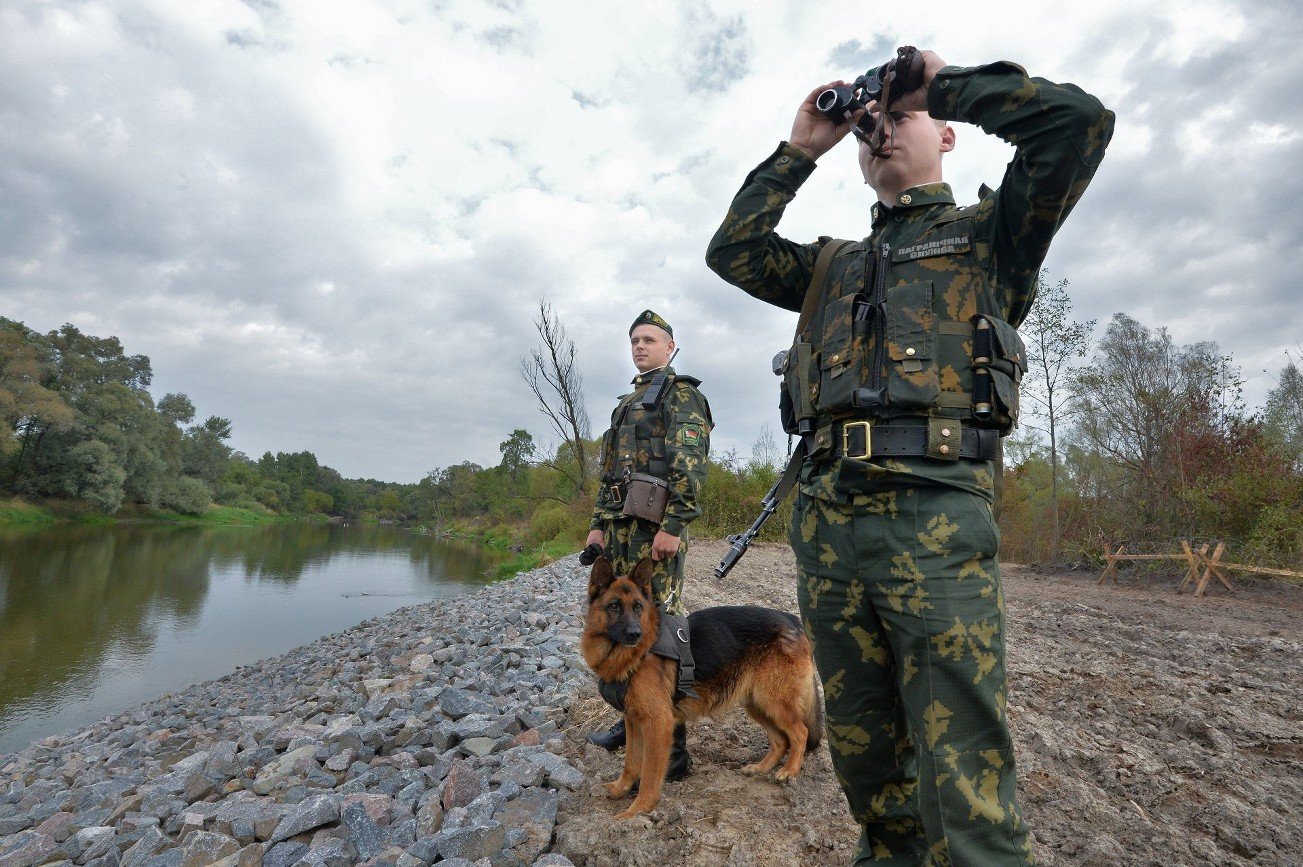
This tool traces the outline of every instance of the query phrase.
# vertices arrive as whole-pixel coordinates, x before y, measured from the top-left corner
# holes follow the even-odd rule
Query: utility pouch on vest
[[[1019,390],[1022,377],[1027,369],[1025,346],[1016,329],[1008,322],[989,316],[977,316],[973,320],[984,319],[989,327],[990,352],[989,361],[985,365],[990,381],[991,412],[989,419],[998,430],[1001,436],[1009,434],[1015,427],[1019,416],[1020,400]]]
[[[630,476],[625,495],[622,511],[622,515],[637,517],[659,525],[663,520],[669,499],[669,486],[667,481],[647,474],[635,473]]]
[[[812,344],[797,341],[786,354],[785,363],[781,372],[783,383],[780,405],[786,433],[804,435],[813,431],[816,415],[813,397],[810,387],[813,358]],[[790,405],[788,411],[783,412],[783,403]]]
[[[887,289],[887,315],[885,332],[886,354],[886,384],[889,405],[896,410],[926,410],[935,406],[940,390],[939,370],[936,355],[936,330],[932,281],[916,281]]]
[[[861,372],[854,339],[857,324],[855,317],[858,306],[862,306],[863,295],[844,296],[831,300],[824,306],[820,350],[817,404],[823,413],[842,413],[852,408],[856,390],[860,387]]]

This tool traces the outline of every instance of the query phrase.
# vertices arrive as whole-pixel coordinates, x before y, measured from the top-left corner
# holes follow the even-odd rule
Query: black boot
[[[625,746],[626,738],[625,722],[622,716],[608,731],[594,733],[587,736],[587,741],[611,752]]]
[[[691,760],[686,748],[686,725],[681,722],[675,724],[672,750],[664,779],[669,782],[679,781],[687,777],[691,771]]]

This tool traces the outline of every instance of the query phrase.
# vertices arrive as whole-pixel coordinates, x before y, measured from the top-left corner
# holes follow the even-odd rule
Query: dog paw
[[[628,794],[631,788],[621,785],[619,781],[608,783],[604,785],[607,793],[608,798],[615,799],[621,798]]]
[[[758,764],[749,764],[740,768],[741,773],[749,775],[753,775],[761,771]]]

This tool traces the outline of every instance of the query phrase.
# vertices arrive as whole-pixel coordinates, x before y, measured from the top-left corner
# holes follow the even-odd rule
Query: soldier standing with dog
[[[705,475],[712,419],[707,401],[698,389],[701,380],[677,373],[669,366],[676,348],[670,323],[649,309],[644,311],[631,323],[629,335],[632,358],[638,373],[632,381],[633,390],[619,399],[601,446],[602,478],[586,545],[602,548],[616,574],[628,574],[643,556],[656,561],[651,580],[656,602],[670,615],[687,615],[683,600],[684,565],[688,544],[687,525],[701,514],[697,496]],[[675,727],[673,749],[666,779],[679,781],[690,771],[685,729],[681,723]],[[588,741],[612,751],[625,745],[625,726],[622,718],[611,730],[590,735]]]
[[[726,280],[762,300],[803,314],[792,349],[775,360],[775,372],[783,376],[784,428],[800,437],[804,455],[790,534],[798,565],[798,599],[824,686],[830,751],[853,816],[863,827],[855,865],[1002,865],[1031,863],[1031,849],[1015,797],[1014,756],[1005,713],[1004,614],[993,507],[999,438],[1014,427],[1025,356],[1016,329],[1034,300],[1039,270],[1054,235],[1093,177],[1113,130],[1113,114],[1081,89],[1032,77],[1008,61],[970,68],[947,66],[934,52],[909,49],[850,88],[838,80],[814,90],[799,108],[790,138],[748,176],[706,252],[708,265]],[[793,243],[774,231],[786,207],[822,156],[851,131],[860,139],[859,167],[878,198],[871,208],[872,233],[862,242]],[[942,178],[942,156],[956,145],[948,119],[969,122],[1017,147],[998,190],[982,190],[980,203],[960,209]]]

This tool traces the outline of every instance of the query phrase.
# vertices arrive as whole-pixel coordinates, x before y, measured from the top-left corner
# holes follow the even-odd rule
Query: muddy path
[[[1096,586],[1094,574],[1005,567],[1010,681],[1010,718],[1019,760],[1019,794],[1039,862],[1048,865],[1303,865],[1303,588],[1259,580],[1237,580],[1234,594],[1213,587],[1204,599],[1174,592],[1181,576],[1124,572],[1119,585]],[[786,785],[742,775],[737,769],[765,753],[766,737],[741,711],[693,726],[688,739],[696,770],[687,780],[665,785],[662,803],[650,817],[615,822],[625,803],[607,800],[599,782],[617,777],[623,758],[583,743],[583,735],[616,719],[591,689],[570,713],[565,748],[592,783],[562,803],[554,848],[580,865],[843,865],[849,863],[858,830],[850,820],[825,745],[808,759],[800,778]],[[700,542],[690,552],[686,595],[690,609],[720,604],[761,604],[795,612],[795,569],[789,548],[775,544],[756,545],[724,583],[712,576],[724,543]]]

